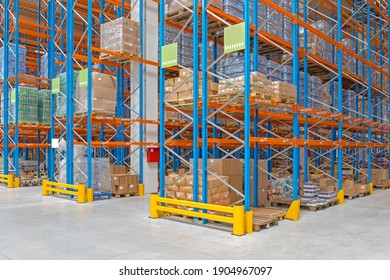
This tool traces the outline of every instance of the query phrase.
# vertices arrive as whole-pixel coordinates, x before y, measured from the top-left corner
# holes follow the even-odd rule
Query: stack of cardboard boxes
[[[343,185],[344,195],[347,196],[353,196],[361,194],[368,193],[370,190],[369,185],[365,183],[357,183],[350,179],[347,179],[343,181]]]
[[[259,207],[260,206],[264,205],[267,201],[268,197],[268,176],[265,170],[267,170],[267,161],[263,160],[259,160],[258,163],[258,199],[257,203]],[[250,175],[251,177],[251,184],[250,188],[251,196],[251,201],[250,203],[253,208],[254,204],[254,161],[252,158],[251,163]]]
[[[182,200],[192,201],[194,200],[193,193],[193,175],[181,175],[174,173],[172,173],[165,177],[165,181],[168,185],[166,189],[167,194],[166,197],[170,198],[174,198]],[[227,206],[230,205],[230,194],[228,186],[223,182],[229,183],[229,178],[226,176],[220,176],[220,179],[216,178],[212,176],[208,176],[208,199],[207,203]],[[202,202],[202,189],[201,184],[198,189],[198,202]],[[201,183],[202,178],[199,176],[199,180]]]
[[[319,182],[320,191],[323,192],[336,192],[337,190],[337,182],[332,178],[321,178],[317,181]]]
[[[228,178],[228,183],[233,188],[228,188],[230,200],[230,205],[238,205],[242,204],[243,197],[244,191],[244,165],[242,159],[208,159],[208,170],[213,173],[214,173],[223,178],[225,177]],[[258,177],[258,205],[263,205],[267,202],[268,186],[268,180],[267,173],[263,170],[267,170],[267,166],[266,161],[260,160],[258,164],[259,168]],[[250,190],[251,194],[251,206],[255,205],[254,204],[254,195],[253,197],[254,189],[254,163],[251,159],[251,166],[250,170],[251,182]],[[199,159],[199,166],[201,166],[201,159]],[[215,179],[217,179],[212,176],[208,176]],[[192,159],[190,162],[193,163]]]
[[[276,102],[295,103],[296,99],[296,87],[290,83],[279,81],[275,81],[273,82],[268,79],[267,80],[267,76],[259,72],[253,72],[250,74],[251,96],[253,97]],[[240,76],[225,80],[219,82],[218,91],[218,96],[230,95],[234,95],[239,93],[243,91],[242,89],[244,86],[244,76]]]
[[[112,193],[115,195],[134,195],[136,194],[138,190],[139,176],[137,175],[133,175],[126,173],[126,167],[121,165],[111,165],[110,168],[111,179]]]
[[[272,101],[276,102],[295,103],[296,101],[296,86],[292,84],[285,82],[279,81],[276,81],[272,82]]]
[[[389,183],[388,174],[388,170],[386,169],[380,169],[372,168],[371,171],[371,180],[374,186],[387,186]],[[362,170],[364,172],[362,173],[368,174],[368,169],[366,168]],[[365,177],[362,181],[362,183],[368,183],[366,178]]]
[[[263,74],[259,72],[251,72],[250,76],[251,94],[254,97],[265,98],[264,96],[268,97],[272,95],[272,82]],[[244,80],[244,76],[239,76],[237,77],[228,79],[220,81],[218,87],[218,95],[222,96],[225,95],[234,95],[243,92],[243,88],[245,83]]]
[[[116,101],[116,78],[112,76],[103,73],[93,72],[92,75],[92,112],[111,116],[115,115]],[[88,97],[88,84],[80,80],[82,76],[79,76],[79,82],[76,91],[75,96],[76,100],[75,105],[75,113],[87,113]]]
[[[109,51],[133,55],[134,56],[140,56],[140,26],[138,22],[122,17],[117,19],[110,21],[101,25],[101,36],[100,45],[101,49],[107,50]],[[102,59],[107,54],[102,53]]]
[[[179,73],[179,77],[174,78],[166,80],[165,85],[166,102],[173,101],[184,101],[193,99],[193,80],[192,76],[193,74],[191,70],[187,69],[181,69]],[[208,95],[213,96],[217,94],[218,88],[218,83],[212,82],[212,78],[210,74],[208,77]],[[199,77],[198,94],[200,97],[202,94],[202,75],[203,74],[199,73]]]

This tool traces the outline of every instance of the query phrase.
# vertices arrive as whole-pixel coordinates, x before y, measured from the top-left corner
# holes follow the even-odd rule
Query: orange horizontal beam
[[[128,60],[138,61],[139,63],[146,64],[159,67],[157,66],[161,65],[157,62],[133,56],[124,54],[122,54],[115,52],[102,49],[95,47],[92,46],[91,49],[98,52],[103,53],[104,53],[120,57],[130,59]]]

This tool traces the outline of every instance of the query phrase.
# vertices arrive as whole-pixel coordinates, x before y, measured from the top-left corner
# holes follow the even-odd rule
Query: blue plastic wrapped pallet
[[[58,75],[58,76],[60,80],[60,92],[56,94],[56,108],[55,112],[56,116],[65,116],[66,114],[66,73],[62,73]],[[78,78],[78,72],[74,72],[73,81],[73,94],[76,90]]]
[[[309,79],[309,88],[308,103],[308,107],[313,109],[322,110],[322,82],[320,78],[314,76],[310,76]]]
[[[41,58],[41,77],[49,78],[48,59],[48,55],[46,52]],[[62,72],[64,65],[56,63],[54,63],[54,71],[55,71],[54,75],[57,76]],[[55,61],[57,62],[64,61],[66,60],[65,56],[60,53],[56,53],[55,56]]]
[[[15,77],[16,69],[16,48],[15,44],[9,44],[8,53],[8,73],[9,77]],[[19,45],[19,74],[26,74],[26,47],[22,45]],[[4,78],[4,54],[5,48],[3,45],[0,49],[0,76]]]
[[[287,65],[283,65],[281,68],[281,80],[288,83],[293,83],[293,77],[292,79],[293,72],[293,68],[291,66]]]
[[[235,56],[227,57],[221,60],[218,67],[218,72],[219,72],[229,77],[236,77],[244,75],[244,57],[241,55],[237,55]],[[268,61],[265,57],[261,56],[258,56],[258,72],[259,72],[266,75],[269,73],[267,68],[268,66]],[[253,72],[254,70],[254,57],[252,53],[251,56],[251,67],[250,65],[251,70],[249,71]],[[276,75],[278,75],[277,72]]]
[[[351,117],[356,117],[356,92],[352,90],[344,90],[342,94],[343,106],[343,112],[342,110],[343,115]]]
[[[280,81],[281,79],[281,73],[280,64],[271,60],[269,60],[267,66],[267,79],[268,79],[272,81]]]

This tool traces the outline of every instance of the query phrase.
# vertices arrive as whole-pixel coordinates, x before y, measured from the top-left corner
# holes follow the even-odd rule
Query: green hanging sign
[[[79,71],[79,86],[82,87],[88,86],[88,68],[86,68]]]
[[[16,100],[16,92],[14,88],[11,92],[11,102],[15,102]]]
[[[55,78],[53,79],[52,80],[52,94],[56,94],[60,92],[60,80],[59,78]]]
[[[178,45],[177,43],[173,43],[173,44],[166,45],[162,47],[162,68],[166,68],[179,65],[178,64]]]
[[[245,22],[243,22],[238,24],[227,27],[224,30],[224,52],[225,54],[245,49]]]

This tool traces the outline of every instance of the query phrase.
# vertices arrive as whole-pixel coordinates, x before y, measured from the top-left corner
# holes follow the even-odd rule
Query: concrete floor
[[[283,220],[279,225],[266,230],[242,237],[232,236],[229,232],[163,219],[152,220],[148,218],[148,197],[103,200],[90,204],[79,205],[75,202],[54,197],[41,197],[39,188],[25,188],[9,190],[0,186],[0,260],[5,259],[390,259],[390,225],[389,221],[390,205],[390,190],[384,191],[379,190],[371,197],[360,198],[319,212],[301,211],[301,220],[297,222]]]

